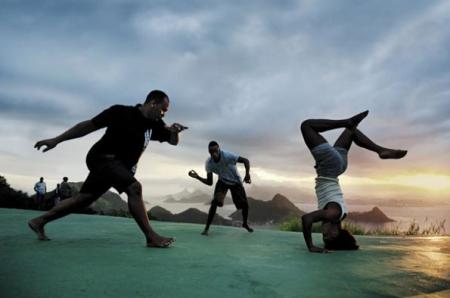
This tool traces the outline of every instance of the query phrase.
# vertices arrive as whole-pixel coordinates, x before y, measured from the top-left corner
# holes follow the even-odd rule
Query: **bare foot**
[[[368,115],[369,111],[367,110],[354,116],[350,118],[349,119],[349,124],[348,128],[351,130],[355,130],[356,128],[363,119]]]
[[[383,150],[378,153],[380,158],[383,159],[399,159],[404,157],[407,153],[407,151],[405,150],[398,150],[390,149],[387,149]]]
[[[254,231],[253,229],[248,226],[248,224],[243,224],[242,227],[244,227],[249,233],[250,231],[250,233]]]
[[[49,241],[50,239],[45,234],[45,232],[44,227],[42,223],[36,223],[37,220],[35,219],[28,221],[28,225],[32,231],[33,230],[38,236],[38,240],[45,241]]]
[[[208,232],[209,231],[205,230],[201,233],[201,235],[208,236]]]
[[[175,238],[171,238],[159,236],[156,237],[152,237],[154,238],[147,240],[147,247],[168,248],[175,240]]]

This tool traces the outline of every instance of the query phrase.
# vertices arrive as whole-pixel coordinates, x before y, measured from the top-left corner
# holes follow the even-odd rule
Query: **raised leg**
[[[300,128],[304,139],[306,144],[310,150],[319,145],[328,141],[319,134],[325,131],[344,127],[350,130],[355,130],[357,126],[367,115],[369,111],[366,111],[347,119],[338,120],[320,119],[312,119],[306,120],[302,123]]]
[[[350,149],[351,145],[354,140],[354,131],[347,128],[346,128],[338,138],[333,146],[335,147],[339,147],[344,148],[348,151]]]
[[[381,146],[375,143],[360,131],[361,130],[356,129],[353,136],[353,140],[355,144],[361,147],[366,149],[377,153],[381,159],[399,159],[403,157],[407,154],[407,150],[392,149]]]

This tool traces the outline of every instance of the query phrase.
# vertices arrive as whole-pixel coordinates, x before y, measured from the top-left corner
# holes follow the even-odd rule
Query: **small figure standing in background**
[[[36,203],[37,209],[39,209],[43,208],[43,204],[46,191],[46,184],[43,177],[40,177],[40,180],[36,183],[34,187],[34,191],[36,192]]]
[[[63,181],[59,184],[58,194],[60,198],[61,202],[62,201],[68,198],[72,197],[72,191],[71,187],[68,182],[68,177],[63,177]]]

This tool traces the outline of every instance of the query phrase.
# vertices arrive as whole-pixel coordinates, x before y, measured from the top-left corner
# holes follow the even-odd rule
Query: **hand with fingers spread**
[[[35,144],[34,148],[37,148],[39,151],[42,146],[46,146],[47,147],[43,149],[43,152],[45,152],[52,149],[58,145],[56,144],[60,143],[54,139],[47,139],[39,141]]]

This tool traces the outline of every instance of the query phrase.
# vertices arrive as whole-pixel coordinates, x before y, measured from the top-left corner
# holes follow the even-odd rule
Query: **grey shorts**
[[[311,152],[316,162],[315,168],[318,176],[336,178],[343,173],[344,173],[347,167],[347,156],[348,152],[345,148],[339,147],[333,147],[328,143],[324,143],[312,148]]]

